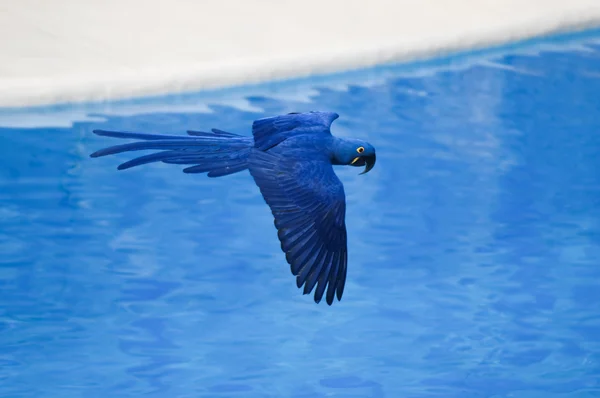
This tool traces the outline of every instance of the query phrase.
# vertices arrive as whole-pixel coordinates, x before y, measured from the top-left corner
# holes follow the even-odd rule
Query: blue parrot
[[[376,164],[375,148],[367,142],[356,139],[344,139],[333,136],[330,131],[331,124],[339,117],[338,113],[313,111],[305,113],[294,113],[255,120],[252,125],[252,136],[243,136],[215,129],[210,132],[188,131],[188,135],[163,135],[101,130],[93,130],[96,135],[141,140],[99,150],[91,154],[93,158],[130,151],[147,150],[159,151],[135,158],[119,165],[119,170],[154,162],[189,165],[183,173],[207,173],[208,177],[221,177],[245,170],[249,171],[273,215],[281,246],[299,289],[304,285],[303,294],[310,294],[315,288],[314,301],[318,304],[326,292],[326,303],[331,306],[336,295],[339,302],[343,294],[347,272],[347,234],[345,222],[346,205],[344,187],[334,172],[332,165],[366,166],[362,174],[369,172]]]

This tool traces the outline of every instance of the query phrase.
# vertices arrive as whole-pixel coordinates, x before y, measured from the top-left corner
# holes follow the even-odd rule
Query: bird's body
[[[136,150],[161,150],[154,153],[136,158],[122,164],[117,168],[125,169],[143,164],[160,161],[166,163],[188,165],[184,173],[206,173],[210,177],[220,177],[248,169],[272,211],[282,249],[300,288],[304,285],[304,295],[315,289],[314,300],[318,303],[325,294],[327,303],[331,305],[335,295],[340,301],[345,286],[347,263],[347,242],[345,220],[346,203],[343,185],[333,171],[332,165],[366,166],[365,173],[375,165],[375,149],[369,144],[361,140],[337,138],[330,133],[330,125],[339,115],[331,112],[310,112],[284,115],[256,120],[252,127],[252,137],[233,134],[215,129],[211,132],[189,131],[187,136],[158,135],[100,130],[93,130],[98,135],[143,140],[111,147],[95,152],[91,156],[96,157]]]

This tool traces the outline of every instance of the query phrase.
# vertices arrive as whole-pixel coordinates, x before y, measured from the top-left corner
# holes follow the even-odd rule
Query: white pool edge
[[[399,40],[382,40],[380,35],[367,38],[361,46],[350,42],[345,46],[332,46],[322,43],[299,52],[282,51],[258,57],[230,58],[214,59],[209,62],[200,58],[195,62],[180,62],[176,60],[168,65],[155,66],[149,63],[137,68],[126,67],[86,70],[85,63],[81,67],[69,66],[65,60],[61,74],[44,75],[43,64],[35,77],[15,73],[10,78],[0,79],[1,84],[0,107],[26,107],[70,103],[114,100],[191,92],[288,79],[345,71],[389,63],[404,62],[425,59],[460,51],[484,48],[542,36],[590,29],[600,27],[600,2],[592,8],[588,0],[573,0],[567,5],[555,6],[542,12],[521,13],[518,18],[494,20],[474,26],[454,24],[455,28],[429,34],[423,29],[415,30],[413,37],[398,36]],[[126,46],[117,47],[114,54],[127,52]],[[404,34],[399,28],[398,35]]]

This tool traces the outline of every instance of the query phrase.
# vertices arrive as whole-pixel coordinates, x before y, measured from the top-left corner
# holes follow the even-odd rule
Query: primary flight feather
[[[153,162],[186,165],[184,173],[206,173],[210,177],[220,177],[248,169],[273,215],[281,246],[299,288],[303,287],[303,294],[310,294],[314,289],[314,301],[319,303],[325,294],[327,304],[332,305],[335,296],[341,301],[345,285],[348,261],[345,216],[346,207],[344,187],[334,172],[332,165],[366,166],[362,174],[372,170],[376,160],[375,149],[369,143],[355,139],[344,139],[333,136],[330,131],[331,123],[340,116],[332,112],[308,112],[283,115],[256,120],[252,126],[252,136],[242,136],[215,129],[210,132],[188,131],[188,136],[177,136],[101,130],[94,130],[94,134],[111,137],[136,139],[140,141],[109,147],[92,153],[91,158],[131,151],[148,150],[159,151],[132,159],[118,166],[119,170]]]

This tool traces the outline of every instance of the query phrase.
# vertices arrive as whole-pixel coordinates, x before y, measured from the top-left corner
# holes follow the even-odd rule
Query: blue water
[[[419,64],[376,84],[360,85],[377,74],[372,70],[356,74],[345,91],[315,81],[310,102],[277,99],[277,95],[248,95],[249,109],[222,105],[213,107],[214,113],[158,113],[95,117],[68,127],[0,128],[0,397],[269,397],[512,398],[600,397],[600,56],[599,35],[582,38],[577,48],[558,42],[554,51],[519,53],[516,48],[495,56],[494,63],[476,62],[461,68],[446,68],[442,59],[433,73]],[[155,164],[118,173],[116,166],[130,156],[89,159],[88,154],[115,141],[90,134],[96,128],[174,133],[215,127],[247,135],[253,119],[289,111],[328,110],[341,114],[333,126],[334,134],[365,139],[377,147],[379,161],[371,173],[361,176],[355,168],[336,169],[346,188],[350,261],[344,298],[330,307],[300,293],[281,252],[270,212],[248,173],[217,179],[183,174],[178,166]],[[290,85],[272,83],[270,92],[284,94]]]

